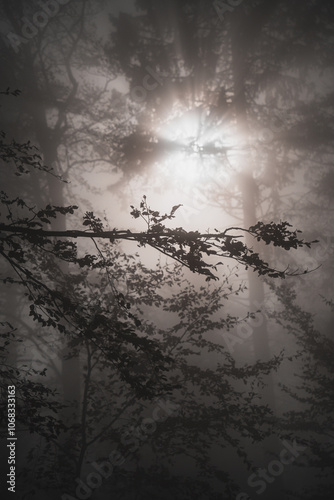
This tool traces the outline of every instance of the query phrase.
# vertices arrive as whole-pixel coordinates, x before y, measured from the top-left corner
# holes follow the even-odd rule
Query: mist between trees
[[[41,9],[41,10],[35,12],[31,20],[24,17],[20,18],[22,24],[20,34],[14,32],[10,32],[6,35],[11,47],[15,53],[18,53],[21,45],[27,43],[38,34],[39,30],[45,28],[51,18],[58,14],[60,7],[67,4],[70,0],[41,0],[37,2]]]
[[[165,421],[168,417],[179,409],[179,405],[176,405],[169,401],[158,401],[152,413],[152,418],[144,418],[140,425],[134,428],[129,429],[121,438],[121,443],[127,450],[125,454],[132,453],[137,451],[142,442],[147,440],[149,435],[155,432],[157,427],[157,423]],[[124,457],[117,449],[110,452],[108,456],[108,461],[100,462],[92,462],[91,465],[95,470],[87,475],[84,483],[80,478],[76,478],[77,486],[75,492],[77,498],[84,499],[89,498],[94,490],[98,488],[102,485],[104,479],[108,479],[113,472],[114,466],[122,466],[128,457]],[[61,500],[69,500],[75,498],[64,493]]]

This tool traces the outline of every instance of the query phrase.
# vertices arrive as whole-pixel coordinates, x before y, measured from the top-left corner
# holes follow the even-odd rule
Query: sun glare
[[[232,155],[235,144],[226,124],[222,123],[218,125],[211,123],[207,111],[199,108],[195,108],[179,116],[168,119],[156,130],[158,141],[167,145],[165,154],[159,166],[167,177],[178,182],[184,182],[188,184],[201,182],[212,176],[217,176],[228,181],[230,175]]]

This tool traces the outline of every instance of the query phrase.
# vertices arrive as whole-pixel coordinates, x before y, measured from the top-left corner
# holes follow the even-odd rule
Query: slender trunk
[[[43,154],[43,161],[49,167],[53,167],[56,174],[59,174],[57,166],[58,154],[58,150],[61,140],[61,136],[56,134],[54,130],[50,128],[47,122],[47,107],[40,98],[40,90],[38,84],[38,80],[32,69],[30,79],[30,96],[31,102],[28,110],[34,118],[35,133],[40,149]],[[68,343],[66,339],[63,340],[62,361],[62,386],[64,402],[77,407],[77,411],[69,410],[64,414],[64,418],[69,424],[69,421],[77,421],[79,417],[78,412],[78,406],[80,402],[80,395],[81,373],[79,357],[77,356],[67,359],[69,352]],[[65,206],[64,193],[64,184],[51,176],[47,176],[46,180],[48,191],[48,198],[44,202],[59,206]],[[65,217],[57,217],[51,224],[51,230],[66,231],[66,224]],[[68,264],[65,262],[59,262],[60,274],[66,277],[68,274]]]
[[[247,41],[244,34],[247,30],[246,26],[249,21],[242,12],[237,11],[232,30],[232,65],[235,95],[233,106],[235,120],[238,131],[243,138],[243,144],[245,151],[241,153],[239,159],[240,167],[239,183],[242,199],[242,205],[244,221],[244,226],[246,229],[257,222],[256,210],[257,200],[257,192],[258,188],[253,177],[253,172],[256,168],[248,149],[249,145],[249,130],[247,114],[247,103],[245,91],[245,80],[247,72],[247,66],[245,58],[247,45]],[[263,322],[254,332],[252,336],[254,344],[255,358],[266,362],[270,357],[270,352],[268,339],[267,324],[266,318],[263,318]],[[264,301],[264,285],[260,278],[250,268],[248,272],[249,304],[251,310],[256,310],[260,308]],[[266,390],[264,395],[266,401],[274,411],[274,404],[275,400],[272,379],[268,377]],[[258,245],[250,235],[245,234],[246,244],[256,250]]]
[[[62,412],[62,419],[65,424],[71,428],[70,432],[60,437],[60,443],[64,448],[69,450],[68,456],[64,457],[62,453],[59,457],[59,468],[64,471],[63,479],[65,483],[75,476],[77,472],[78,455],[80,448],[84,445],[80,441],[81,438],[75,429],[77,425],[80,425],[81,405],[81,367],[79,354],[75,355],[71,355],[71,349],[69,345],[69,341],[66,337],[61,340],[62,344],[61,359],[61,382],[63,397],[63,402],[66,406]],[[48,181],[49,203],[52,205],[61,206],[65,205],[63,186],[60,182],[49,176]],[[57,144],[49,142],[49,148],[43,147],[44,157],[46,165],[56,168],[57,154]],[[59,272],[62,277],[59,286],[59,292],[66,291],[66,278],[69,272],[69,266],[67,262],[62,261],[58,262]],[[58,217],[52,221],[51,230],[62,231],[66,230],[66,222],[65,217]]]
[[[81,394],[81,369],[79,356],[68,357],[70,351],[67,340],[63,339],[62,362],[62,385],[64,400],[65,403],[70,403],[71,407],[73,405],[77,408],[65,413],[66,420],[72,418],[76,421],[79,417],[79,406]],[[52,205],[60,206],[64,206],[65,202],[63,194],[63,186],[57,181],[50,177],[48,181],[49,189],[50,201]],[[61,231],[66,230],[66,224],[65,217],[57,217],[52,223],[52,230]],[[69,270],[68,263],[61,261],[59,264],[60,270],[63,276],[67,277]],[[55,154],[53,154],[53,159],[50,155],[45,155],[45,161],[47,165],[54,165]],[[50,146],[55,149],[55,144]]]
[[[62,417],[63,423],[69,427],[69,431],[59,437],[62,448],[68,450],[66,457],[62,452],[58,457],[62,480],[65,485],[70,478],[75,477],[76,471],[75,463],[78,459],[77,455],[77,451],[80,447],[78,444],[80,437],[75,429],[80,421],[81,376],[80,355],[71,355],[71,349],[66,337],[61,339],[62,344],[61,359],[61,382],[63,397],[63,402],[66,406],[62,413]],[[42,105],[35,106],[35,123],[36,137],[43,155],[44,163],[49,167],[53,167],[56,174],[59,174],[57,149],[60,143],[60,137],[54,137],[54,131],[47,125],[47,109]],[[51,176],[47,176],[47,193],[48,199],[44,201],[56,206],[65,206],[64,191],[64,185],[60,181],[55,179]],[[59,275],[54,277],[55,281],[55,285],[62,293],[66,288],[66,281],[69,271],[69,264],[63,261],[58,261]],[[51,222],[51,230],[62,231],[66,230],[66,224],[65,217],[58,217]],[[35,91],[37,100],[38,94],[38,90],[36,86]]]

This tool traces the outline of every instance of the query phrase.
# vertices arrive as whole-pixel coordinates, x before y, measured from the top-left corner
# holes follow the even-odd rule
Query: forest
[[[121,500],[332,500],[334,488],[334,239],[331,228],[334,221],[334,4],[326,0],[15,0],[0,0],[0,395],[0,487],[4,497],[26,500],[103,500],[113,498]]]

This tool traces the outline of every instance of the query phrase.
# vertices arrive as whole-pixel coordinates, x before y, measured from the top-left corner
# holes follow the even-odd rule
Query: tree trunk
[[[250,141],[250,133],[247,114],[247,101],[245,89],[247,72],[247,61],[246,56],[254,40],[259,34],[252,26],[252,20],[260,30],[261,20],[252,16],[246,17],[243,8],[239,7],[232,13],[231,40],[231,51],[234,91],[233,112],[238,132],[241,135],[244,147],[239,159],[239,183],[242,199],[242,204],[244,223],[246,229],[257,222],[256,208],[258,196],[258,187],[253,176],[255,164],[249,151]],[[263,321],[259,326],[255,327],[251,337],[253,341],[255,360],[268,361],[270,357],[269,339],[266,319],[263,315]],[[262,309],[265,295],[263,281],[249,268],[248,273],[249,307],[251,311]],[[274,436],[266,445],[266,451],[263,447],[255,457],[259,467],[266,468],[273,456],[278,456],[282,446],[279,440]],[[273,378],[271,374],[264,378],[265,387],[262,393],[263,403],[268,404],[275,415],[275,398]],[[270,498],[277,500],[282,499],[283,487],[282,477],[276,477],[274,487],[269,484]],[[246,245],[258,251],[258,243],[248,235],[246,235]],[[263,12],[262,23],[266,18]]]

